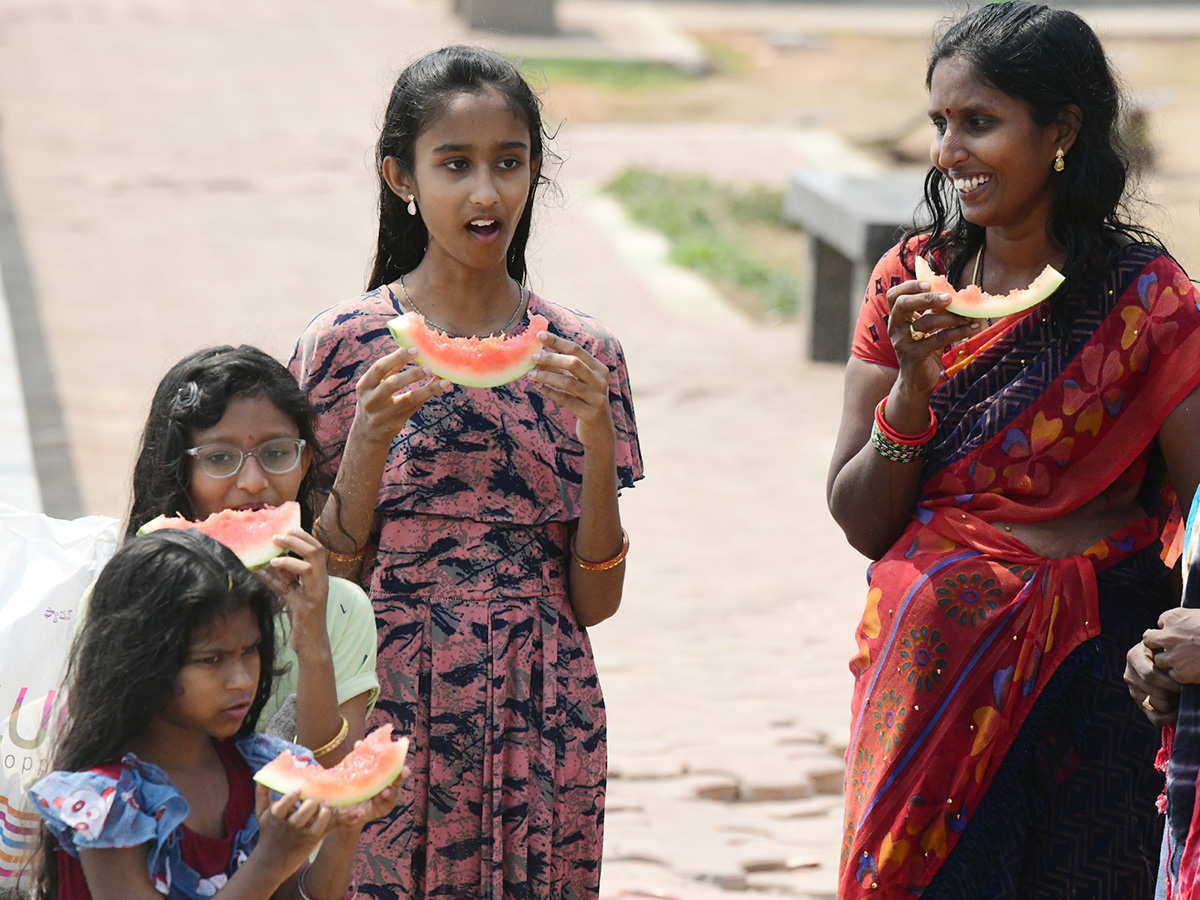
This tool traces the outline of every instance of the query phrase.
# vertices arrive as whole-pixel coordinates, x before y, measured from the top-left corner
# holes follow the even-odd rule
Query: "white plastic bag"
[[[26,868],[26,855],[31,851],[41,822],[26,798],[26,788],[48,771],[52,750],[52,735],[60,715],[59,693],[74,633],[79,601],[118,546],[121,521],[100,515],[63,521],[37,513],[27,513],[0,501],[0,898],[16,897],[17,878]],[[21,881],[22,890],[29,889],[28,877]]]

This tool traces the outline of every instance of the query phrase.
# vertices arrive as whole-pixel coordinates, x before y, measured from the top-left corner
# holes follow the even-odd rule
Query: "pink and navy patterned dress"
[[[395,439],[379,493],[372,542],[361,578],[374,604],[379,634],[378,659],[381,693],[368,728],[390,722],[412,738],[405,794],[394,815],[369,826],[360,845],[360,893],[373,898],[594,898],[598,895],[606,772],[606,730],[604,706],[588,636],[575,620],[568,597],[567,566],[568,523],[579,518],[583,460],[574,414],[541,396],[527,377],[494,389],[454,388],[428,401]],[[354,411],[356,382],[373,362],[396,348],[385,322],[403,311],[385,286],[329,309],[312,321],[298,343],[290,366],[318,412],[318,436],[338,465]],[[529,312],[547,317],[550,331],[573,340],[609,367],[619,486],[630,487],[643,473],[625,361],[618,341],[603,325],[589,317],[531,295]]]

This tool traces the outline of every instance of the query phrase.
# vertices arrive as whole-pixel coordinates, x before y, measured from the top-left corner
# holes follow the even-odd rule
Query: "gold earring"
[[[1061,172],[1065,170],[1064,152],[1060,146],[1057,150],[1053,166],[1055,172]]]
[[[415,195],[410,195],[410,197],[406,208],[409,215],[414,217],[417,213],[417,209],[415,201]]]

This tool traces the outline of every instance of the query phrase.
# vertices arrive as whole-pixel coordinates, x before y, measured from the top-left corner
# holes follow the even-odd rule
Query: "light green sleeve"
[[[331,576],[329,583],[327,619],[339,705],[364,692],[368,693],[368,715],[373,708],[379,692],[379,683],[376,672],[377,633],[373,606],[365,593],[355,582]]]

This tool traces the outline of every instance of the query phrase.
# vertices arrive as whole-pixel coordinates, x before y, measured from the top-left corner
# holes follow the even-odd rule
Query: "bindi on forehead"
[[[951,113],[951,109],[947,107],[946,109],[945,107],[945,113],[948,117]]]

